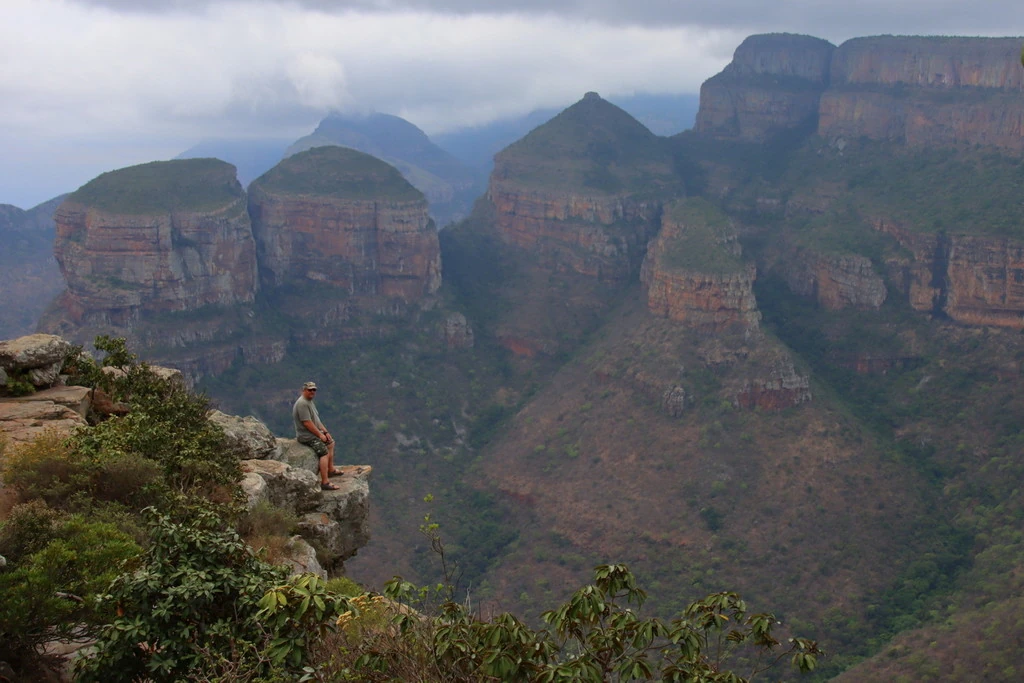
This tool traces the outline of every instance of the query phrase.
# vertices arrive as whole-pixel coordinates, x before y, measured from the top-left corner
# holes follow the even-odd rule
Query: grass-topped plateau
[[[150,162],[105,173],[90,181],[69,196],[69,200],[104,211],[138,215],[162,214],[174,211],[211,211],[223,208],[241,199],[245,195],[236,177],[236,167],[218,159],[207,158]]]
[[[663,249],[660,254],[659,265],[670,269],[722,274],[737,273],[744,269],[745,265],[730,246],[730,241],[735,241],[735,229],[730,219],[719,209],[704,199],[690,198],[672,203],[665,210],[665,219],[682,227],[671,236],[663,236]]]
[[[507,148],[497,155],[496,162],[514,182],[550,190],[581,190],[595,194],[614,194],[644,192],[663,192],[664,187],[677,182],[672,173],[671,157],[663,141],[624,111],[593,93],[588,93],[584,98]]]
[[[269,193],[303,196],[316,196],[343,199],[367,200],[422,201],[424,196],[404,179],[398,170],[377,158],[350,148],[335,146],[327,146],[310,149],[287,158],[255,181],[253,186]]]

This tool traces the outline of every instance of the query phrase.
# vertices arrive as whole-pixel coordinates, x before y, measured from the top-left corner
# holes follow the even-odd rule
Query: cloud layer
[[[865,0],[859,3],[794,0],[639,1],[601,0],[508,0],[498,12],[481,8],[477,0],[163,0],[4,0],[4,20],[0,25],[0,145],[9,152],[0,163],[0,202],[37,202],[81,184],[100,171],[169,155],[207,137],[297,137],[308,132],[327,110],[391,112],[407,118],[431,133],[569,103],[590,89],[607,94],[696,92],[701,82],[727,63],[735,46],[749,33],[782,30],[812,33],[835,41],[871,33],[1024,33],[1017,6],[1002,2],[986,3],[984,10],[951,0]],[[46,170],[45,182],[33,180],[36,170]],[[33,197],[27,189],[34,183],[41,185]]]

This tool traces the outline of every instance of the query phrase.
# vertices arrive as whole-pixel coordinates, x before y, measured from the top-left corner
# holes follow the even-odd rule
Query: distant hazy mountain
[[[440,146],[469,165],[489,170],[495,154],[559,113],[560,108],[536,110],[524,116],[499,120],[482,126],[463,129],[433,136],[433,140]],[[605,99],[624,110],[647,127],[653,133],[660,136],[670,136],[693,127],[699,105],[699,96],[695,94],[673,95],[651,95],[644,94],[625,97],[609,97]]]
[[[440,226],[466,215],[473,201],[483,188],[486,178],[479,170],[470,167],[434,143],[422,130],[402,118],[387,114],[375,113],[367,116],[354,116],[333,114],[325,118],[311,135],[301,138],[288,148],[286,156],[320,146],[337,145],[352,148],[377,157],[398,168],[409,182],[425,194],[431,206],[431,214]]]
[[[217,158],[232,164],[237,168],[239,181],[245,186],[275,165],[283,158],[285,151],[291,143],[291,139],[255,139],[216,139],[202,141],[177,156],[178,159],[201,158]]]
[[[53,245],[55,234],[53,214],[66,195],[61,195],[26,211],[10,205],[0,205],[0,273],[0,292],[5,293],[0,299],[0,339],[8,339],[33,332],[43,310],[63,288],[64,283],[53,255]]]

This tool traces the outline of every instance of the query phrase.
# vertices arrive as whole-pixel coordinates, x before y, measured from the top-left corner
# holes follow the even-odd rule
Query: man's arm
[[[329,434],[325,427],[321,425],[319,427],[311,420],[303,420],[302,423],[304,427],[316,436],[322,441],[326,443],[329,442]]]

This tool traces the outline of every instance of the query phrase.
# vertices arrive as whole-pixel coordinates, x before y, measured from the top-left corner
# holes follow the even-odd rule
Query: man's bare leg
[[[330,463],[333,459],[333,449],[329,447],[328,454],[320,457],[318,462],[319,468],[319,472],[322,484],[329,484],[329,473]]]

